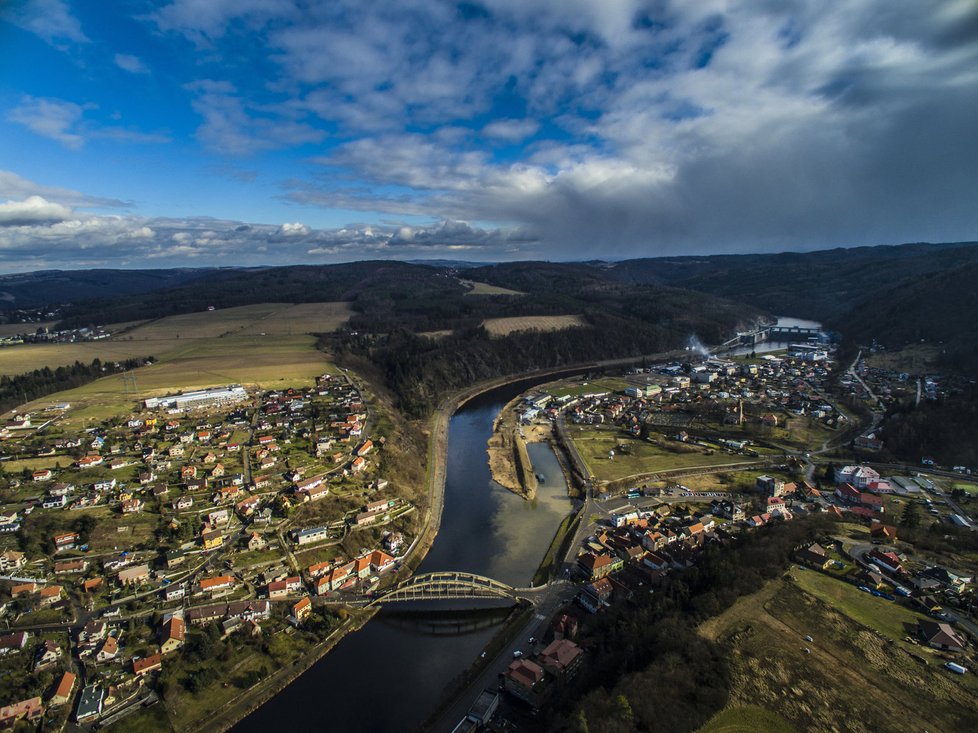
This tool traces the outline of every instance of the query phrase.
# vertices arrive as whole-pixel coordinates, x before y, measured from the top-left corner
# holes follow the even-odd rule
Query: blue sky
[[[573,259],[788,250],[884,243],[978,239],[978,4],[970,0],[805,0],[764,1],[524,0],[363,2],[284,0],[121,1],[13,0],[0,11],[0,272],[55,267],[302,263],[374,258]]]

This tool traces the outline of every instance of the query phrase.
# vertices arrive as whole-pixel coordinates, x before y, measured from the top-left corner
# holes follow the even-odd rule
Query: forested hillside
[[[608,268],[612,276],[624,282],[659,282],[717,295],[750,304],[768,312],[817,319],[852,342],[866,344],[874,339],[893,349],[921,339],[944,344],[943,367],[973,374],[978,373],[978,331],[968,325],[978,322],[978,289],[974,285],[978,267],[978,246],[974,243],[952,244],[916,244],[829,250],[816,252],[635,260],[618,263]]]

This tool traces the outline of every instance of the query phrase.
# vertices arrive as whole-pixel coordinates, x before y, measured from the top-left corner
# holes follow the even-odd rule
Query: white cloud
[[[48,201],[40,196],[30,196],[22,201],[16,201],[10,200],[0,205],[0,226],[23,226],[58,222],[68,219],[73,215],[71,209],[63,205]]]
[[[131,203],[117,199],[105,197],[88,195],[71,189],[42,185],[24,178],[11,171],[0,170],[0,197],[11,199],[24,199],[30,196],[38,196],[70,207],[93,208],[130,208]]]
[[[137,74],[148,74],[149,70],[143,61],[138,56],[117,53],[114,57],[114,63],[120,68],[130,73]]]
[[[304,236],[310,233],[310,228],[303,224],[297,222],[295,223],[284,223],[279,230],[279,234],[287,236]]]
[[[10,111],[7,116],[9,120],[23,125],[35,133],[54,140],[71,149],[79,149],[84,143],[84,138],[76,132],[76,128],[83,115],[83,110],[80,105],[62,100],[39,98],[25,96],[20,105]]]
[[[495,120],[487,125],[481,130],[484,136],[503,140],[509,142],[519,142],[535,134],[539,128],[539,123],[534,120],[525,119],[519,120],[511,119]]]
[[[83,32],[79,22],[71,12],[65,0],[28,0],[18,3],[12,3],[4,14],[10,22],[35,34],[56,47],[64,48],[66,42],[83,43],[90,42]]]

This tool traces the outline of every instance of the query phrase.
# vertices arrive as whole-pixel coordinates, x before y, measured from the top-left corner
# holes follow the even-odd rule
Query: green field
[[[904,637],[915,632],[918,620],[926,620],[926,616],[910,610],[894,602],[879,598],[858,589],[855,585],[829,577],[821,573],[809,570],[800,569],[794,572],[795,580],[800,588],[820,599],[861,624],[882,634],[888,638],[908,647],[912,646],[903,641]]]
[[[607,429],[571,426],[568,431],[591,474],[599,481],[613,481],[636,475],[686,468],[693,468],[752,462],[757,460],[748,456],[730,454],[719,450],[709,454],[704,450],[676,443],[677,452],[655,444],[627,436],[616,429]],[[624,453],[618,448],[623,445],[627,449]],[[615,452],[614,458],[608,458],[611,451]],[[663,441],[667,445],[672,445],[667,441]]]

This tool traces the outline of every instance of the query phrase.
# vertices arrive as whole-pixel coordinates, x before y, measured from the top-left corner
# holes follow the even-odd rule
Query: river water
[[[279,728],[355,732],[411,731],[421,725],[439,705],[448,685],[476,659],[507,616],[507,610],[491,602],[482,602],[483,609],[467,612],[446,610],[443,604],[396,604],[379,612],[363,629],[348,636],[292,684],[233,728],[233,733],[275,733]],[[565,480],[551,448],[546,443],[528,446],[535,470],[545,476],[534,501],[528,502],[492,482],[485,450],[494,419],[505,403],[534,384],[524,380],[476,397],[456,412],[449,424],[445,504],[439,534],[418,571],[459,570],[488,576],[514,586],[527,586],[563,518],[571,511]]]

